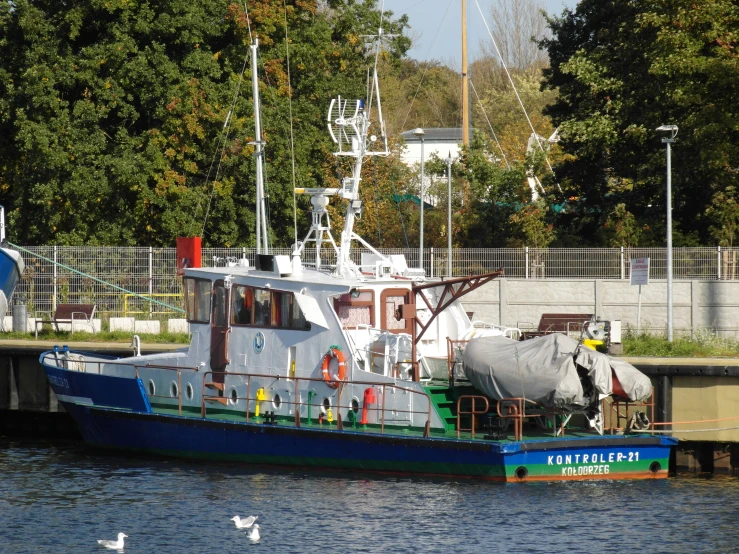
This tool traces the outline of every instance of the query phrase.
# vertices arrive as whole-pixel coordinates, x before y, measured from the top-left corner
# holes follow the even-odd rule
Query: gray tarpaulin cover
[[[547,406],[566,408],[586,407],[595,399],[585,397],[573,356],[579,342],[559,332],[547,335],[523,341],[515,341],[505,337],[481,337],[470,340],[465,349],[462,358],[464,374],[477,389],[494,399],[524,397]],[[612,393],[612,369],[631,401],[641,401],[647,399],[651,393],[651,383],[648,377],[627,362],[613,358],[585,347],[580,347],[576,362],[587,371],[593,386],[598,393],[608,395]]]

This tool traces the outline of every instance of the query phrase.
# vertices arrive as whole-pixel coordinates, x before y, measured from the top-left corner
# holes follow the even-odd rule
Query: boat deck
[[[385,424],[384,429],[378,424],[370,424],[366,425],[343,422],[343,429],[339,429],[336,421],[319,423],[315,417],[310,423],[303,418],[300,423],[300,428],[305,429],[342,431],[374,435],[381,434],[395,436],[422,438],[425,431],[421,428]],[[496,432],[478,427],[473,435],[469,430],[462,431],[458,434],[456,430],[450,429],[443,430],[437,429],[431,430],[430,438],[494,443],[509,442],[518,442],[515,438],[512,423],[505,432]],[[564,437],[556,437],[552,429],[544,429],[531,425],[524,426],[522,441],[549,439],[555,438],[576,439],[596,438],[600,436],[595,431],[578,427],[566,426]],[[206,414],[205,421],[223,421],[233,423],[247,423],[244,413],[239,415],[223,410],[210,409]],[[153,413],[161,415],[178,416],[189,418],[202,419],[199,413],[184,412],[180,414],[178,409],[152,405]],[[295,427],[294,420],[290,418],[275,418],[274,423],[267,423],[263,417],[255,418],[252,414],[247,422],[252,424],[271,425],[289,428]]]

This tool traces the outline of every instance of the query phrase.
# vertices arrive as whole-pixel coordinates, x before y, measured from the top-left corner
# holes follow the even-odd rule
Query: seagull
[[[124,548],[124,537],[128,537],[128,535],[122,533],[118,533],[118,538],[116,541],[112,540],[97,540],[98,543],[106,548],[111,549],[115,549],[119,550]]]
[[[254,524],[252,530],[248,533],[248,537],[251,542],[258,542],[260,539],[259,529],[259,525],[258,524]]]
[[[243,520],[237,515],[230,519],[235,522],[235,526],[240,529],[246,529],[251,527],[259,516],[249,516]]]

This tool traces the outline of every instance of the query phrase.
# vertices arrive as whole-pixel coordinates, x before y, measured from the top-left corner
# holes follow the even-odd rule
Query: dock
[[[739,358],[694,358],[620,357],[650,377],[655,390],[653,421],[658,423],[655,427],[656,432],[667,433],[681,439],[671,468],[676,472],[728,474],[739,475]],[[38,340],[0,340],[0,434],[19,437],[55,437],[81,440],[71,419],[59,404],[38,361],[40,354],[54,348],[57,342]],[[125,342],[73,342],[73,349],[114,356],[133,355],[133,348]],[[141,353],[167,352],[187,348],[186,344],[141,343]]]

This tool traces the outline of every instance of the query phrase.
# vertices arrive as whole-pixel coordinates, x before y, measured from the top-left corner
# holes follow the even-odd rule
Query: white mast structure
[[[256,238],[257,254],[262,253],[267,254],[269,251],[269,245],[266,223],[266,214],[264,192],[263,167],[263,144],[261,131],[260,108],[257,59],[258,39],[255,39],[251,46],[252,70],[252,81],[254,110],[255,132],[255,141],[249,144],[254,144],[256,149],[256,201],[257,205],[256,214]]]
[[[359,195],[359,190],[363,160],[367,156],[387,156],[389,152],[381,108],[379,85],[375,63],[372,78],[372,82],[369,88],[370,101],[367,106],[364,100],[335,98],[331,101],[327,119],[329,132],[333,141],[339,146],[334,156],[347,156],[355,159],[352,176],[343,178],[340,188],[314,188],[296,189],[296,193],[311,195],[312,213],[312,225],[304,241],[296,246],[295,254],[299,255],[307,242],[312,241],[316,243],[316,268],[321,269],[321,245],[324,240],[330,241],[336,253],[335,275],[347,277],[360,275],[359,269],[350,258],[352,240],[356,240],[386,262],[391,262],[353,231],[355,220],[361,216],[362,205]],[[331,233],[330,219],[326,208],[329,202],[329,197],[337,194],[347,201],[344,227],[338,248]],[[372,99],[374,95],[377,99],[379,138],[374,134],[370,135]],[[376,60],[382,38],[387,36],[380,27],[378,34],[370,36],[375,42]]]

